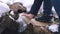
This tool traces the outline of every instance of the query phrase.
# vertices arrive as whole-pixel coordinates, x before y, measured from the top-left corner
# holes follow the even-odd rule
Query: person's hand
[[[27,16],[30,20],[31,19],[35,16],[31,14],[26,14],[26,18]]]
[[[24,13],[23,16],[25,16],[30,19],[32,19],[34,16],[35,15]]]

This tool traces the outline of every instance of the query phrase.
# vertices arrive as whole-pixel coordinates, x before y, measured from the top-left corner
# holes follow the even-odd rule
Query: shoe
[[[52,16],[41,16],[43,17],[38,17],[34,19],[37,21],[43,22],[47,22],[51,23],[52,21],[51,22]]]

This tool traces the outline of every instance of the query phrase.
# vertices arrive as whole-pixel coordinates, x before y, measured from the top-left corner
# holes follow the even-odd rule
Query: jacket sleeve
[[[41,5],[43,0],[35,0],[33,5],[32,5],[31,9],[29,13],[35,15],[37,15],[39,9]]]

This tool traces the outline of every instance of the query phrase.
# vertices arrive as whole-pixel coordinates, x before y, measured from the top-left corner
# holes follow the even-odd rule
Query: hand
[[[26,14],[26,18],[27,16],[30,20],[31,19],[35,16],[31,14]]]
[[[23,16],[25,16],[31,20],[34,16],[35,15],[24,13]]]

